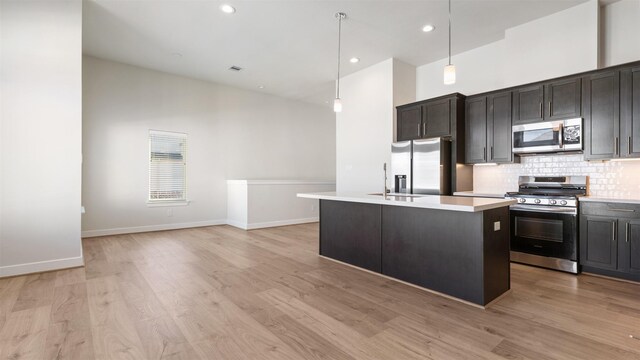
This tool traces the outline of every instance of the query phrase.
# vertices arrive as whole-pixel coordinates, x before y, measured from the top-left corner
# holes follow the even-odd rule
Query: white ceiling
[[[447,0],[323,1],[301,0],[277,1],[264,0],[260,1],[228,0],[237,10],[235,14],[224,14],[219,9],[220,1],[164,0],[91,0],[84,3],[83,52],[89,55],[153,69],[310,102],[323,103],[332,99],[336,74],[337,24],[334,14],[338,11],[347,12],[348,19],[343,22],[342,67],[344,76],[392,57],[417,66],[447,57]],[[505,29],[575,6],[586,0],[452,0],[452,31],[453,53],[459,53],[503,38]],[[435,25],[437,30],[424,34],[420,29],[427,23]],[[243,67],[241,73],[227,70],[231,65]],[[362,60],[354,65],[347,60],[355,55]]]

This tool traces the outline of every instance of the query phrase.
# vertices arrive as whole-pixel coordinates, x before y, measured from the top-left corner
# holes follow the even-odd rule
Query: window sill
[[[147,207],[169,207],[182,206],[186,206],[190,204],[190,200],[187,200],[183,201],[147,201]]]

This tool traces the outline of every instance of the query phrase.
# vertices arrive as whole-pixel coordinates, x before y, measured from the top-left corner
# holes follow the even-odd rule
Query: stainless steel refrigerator
[[[443,195],[451,195],[451,142],[445,139],[434,138],[392,143],[391,172],[394,192],[401,193]]]

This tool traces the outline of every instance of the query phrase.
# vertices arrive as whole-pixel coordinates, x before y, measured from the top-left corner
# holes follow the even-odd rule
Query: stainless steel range
[[[519,176],[519,192],[509,192],[504,196],[509,199],[515,199],[518,203],[510,207],[511,227],[511,261],[529,264],[578,274],[578,205],[579,197],[587,194],[587,176],[569,176],[537,177]]]

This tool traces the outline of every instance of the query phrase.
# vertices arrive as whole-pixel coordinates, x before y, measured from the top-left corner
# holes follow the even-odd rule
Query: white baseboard
[[[21,264],[0,267],[0,277],[6,277],[34,273],[57,270],[76,267],[84,266],[84,261],[82,256],[77,257],[68,258]]]
[[[308,223],[316,222],[320,221],[318,217],[313,217],[311,218],[306,218],[276,221],[255,223],[242,223],[230,220],[226,224],[245,230],[250,230],[264,228],[275,227]]]
[[[120,228],[116,228],[97,230],[92,230],[82,231],[82,238],[86,238],[102,236],[108,236],[113,235],[135,233],[179,229],[201,227],[227,224],[227,220],[209,220],[211,221],[206,221],[183,223],[164,224],[144,226]]]

